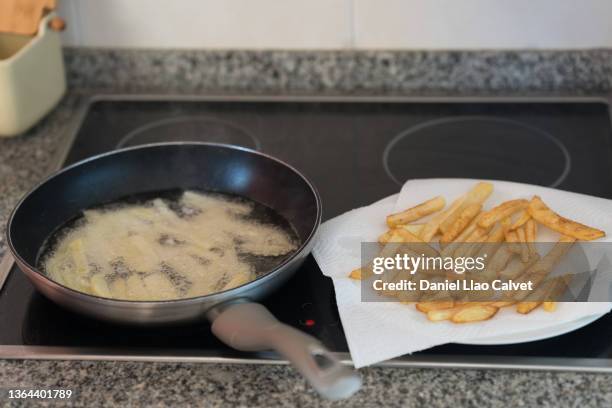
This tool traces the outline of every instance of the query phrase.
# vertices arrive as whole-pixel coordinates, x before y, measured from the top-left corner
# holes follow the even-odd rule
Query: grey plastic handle
[[[243,351],[261,351],[273,349],[285,357],[308,381],[323,397],[333,400],[347,398],[359,390],[361,386],[361,379],[357,372],[344,365],[339,361],[315,338],[280,322],[263,306],[256,303],[241,302],[228,304],[216,309],[209,317],[212,321],[212,331],[218,338],[231,347]]]

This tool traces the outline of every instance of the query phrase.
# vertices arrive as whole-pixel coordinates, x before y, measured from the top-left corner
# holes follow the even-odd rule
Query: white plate
[[[361,367],[399,356],[451,342],[478,345],[500,345],[529,342],[562,335],[585,326],[610,311],[611,303],[599,304],[577,304],[573,307],[569,304],[560,304],[558,312],[550,314],[542,310],[535,311],[527,315],[518,315],[512,310],[504,310],[493,319],[469,325],[457,325],[450,322],[431,323],[419,311],[392,303],[362,302],[360,284],[347,278],[347,273],[361,263],[360,243],[373,241],[388,228],[383,220],[390,213],[410,207],[438,195],[443,195],[449,203],[472,187],[478,180],[454,179],[423,179],[406,182],[399,196],[391,197],[369,206],[354,210],[323,224],[313,253],[324,274],[333,278],[339,312],[355,366]],[[588,196],[536,186],[500,181],[493,181],[495,189],[488,202],[487,209],[511,198],[529,198],[534,195],[538,195],[555,210],[567,217],[576,219],[582,223],[595,225],[608,232],[612,231],[612,200]],[[557,234],[541,227],[538,238],[545,243],[557,239]],[[608,236],[599,242],[612,242],[612,238]]]
[[[457,344],[474,345],[500,345],[515,344],[542,340],[565,334],[581,328],[601,318],[606,313],[585,317],[575,321],[562,324],[544,329],[538,329],[510,335],[493,336],[491,337],[476,339],[464,342],[456,342]]]

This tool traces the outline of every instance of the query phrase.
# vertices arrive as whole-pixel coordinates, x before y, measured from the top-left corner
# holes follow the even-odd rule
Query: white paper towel
[[[395,302],[361,302],[360,282],[348,278],[349,272],[361,265],[361,242],[374,242],[387,228],[385,221],[387,215],[410,207],[438,195],[445,196],[447,204],[470,189],[480,180],[458,179],[422,179],[407,182],[399,194],[384,199],[369,206],[353,210],[326,222],[321,226],[313,254],[322,271],[333,280],[339,312],[353,361],[356,367],[361,367],[445,343],[454,342],[470,343],[470,340],[503,336],[508,344],[519,334],[536,330],[541,334],[548,330],[552,333],[557,326],[570,324],[588,316],[602,315],[610,311],[612,303],[561,303],[553,314],[539,308],[527,315],[519,314],[509,308],[503,308],[492,320],[462,325],[445,322],[431,323],[424,314],[415,310],[414,305],[406,305]],[[494,190],[485,207],[489,208],[511,198],[530,198],[537,194],[558,213],[586,224],[596,226],[612,235],[612,200],[604,199],[531,185],[499,181],[493,181]],[[539,232],[538,240],[547,240]],[[611,241],[608,236],[599,241]]]

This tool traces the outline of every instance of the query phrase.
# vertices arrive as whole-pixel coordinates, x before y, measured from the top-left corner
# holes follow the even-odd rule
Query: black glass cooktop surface
[[[612,133],[608,104],[596,101],[520,102],[464,102],[460,100],[417,102],[346,101],[204,100],[181,101],[106,99],[96,100],[90,106],[71,146],[64,165],[122,146],[132,146],[144,143],[184,140],[210,141],[247,146],[278,157],[299,169],[316,184],[322,197],[325,220],[398,192],[402,183],[411,178],[440,177],[464,177],[497,179],[533,183],[612,199]],[[147,329],[109,325],[65,311],[35,292],[23,275],[14,266],[0,294],[0,355],[19,355],[25,358],[44,354],[53,346],[64,355],[78,358],[94,348],[97,356],[118,355],[203,357],[276,358],[273,354],[251,354],[232,351],[213,337],[208,324]],[[313,258],[309,257],[305,264],[287,284],[263,302],[280,320],[314,335],[333,351],[344,353],[348,351],[336,306],[332,281],[323,276]],[[490,360],[503,355],[507,358],[538,357],[588,359],[612,359],[612,316],[608,315],[581,329],[552,339],[514,345],[488,346],[443,345],[400,359],[404,361],[433,359],[452,361],[457,355],[465,362]],[[17,349],[5,346],[35,346]]]

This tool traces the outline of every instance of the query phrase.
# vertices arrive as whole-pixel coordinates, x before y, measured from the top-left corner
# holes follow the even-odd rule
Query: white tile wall
[[[68,28],[63,36],[67,45],[126,47],[185,48],[343,48],[351,46],[351,25],[350,0],[60,0],[60,13],[66,17]]]
[[[60,12],[69,23],[63,39],[67,45],[166,48],[343,49],[349,48],[420,49],[545,48],[577,48],[612,47],[612,0],[242,0],[60,0]]]
[[[354,0],[354,43],[361,48],[428,48],[437,49],[490,48],[563,48],[612,47],[612,1],[607,0],[419,0]]]

